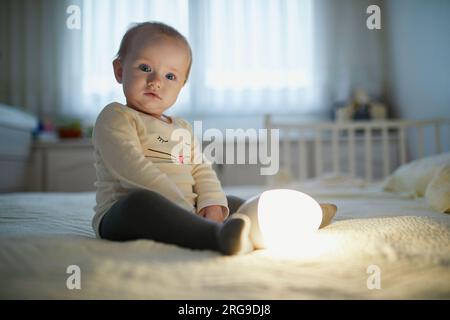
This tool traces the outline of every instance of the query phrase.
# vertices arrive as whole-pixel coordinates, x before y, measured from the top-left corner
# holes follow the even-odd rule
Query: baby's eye
[[[152,71],[151,67],[145,64],[140,64],[139,67],[140,70],[146,72],[150,72]]]
[[[170,73],[166,75],[166,78],[170,80],[175,80],[175,75],[172,73]]]

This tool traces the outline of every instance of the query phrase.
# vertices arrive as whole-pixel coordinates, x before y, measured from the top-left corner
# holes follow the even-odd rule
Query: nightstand
[[[28,180],[27,191],[68,192],[95,191],[94,183],[96,180],[96,174],[94,166],[93,153],[94,149],[90,139],[64,139],[66,140],[44,141],[35,141],[33,144],[28,169]]]

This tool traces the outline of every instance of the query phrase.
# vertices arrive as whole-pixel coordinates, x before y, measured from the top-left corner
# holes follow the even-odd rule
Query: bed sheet
[[[146,240],[117,243],[95,239],[90,224],[95,197],[95,193],[21,193],[0,195],[0,298],[77,299],[386,299],[450,299],[450,216],[432,211],[422,199],[413,199],[400,195],[382,193],[377,186],[361,188],[357,186],[337,188],[310,185],[294,186],[289,187],[308,192],[321,202],[332,202],[338,205],[338,214],[331,225],[319,231],[307,245],[302,244],[287,254],[279,254],[263,249],[244,256],[227,257],[211,251],[191,250]],[[65,286],[69,275],[66,269],[71,265],[79,266],[81,273],[81,290],[70,290]],[[247,198],[264,191],[264,186],[225,188],[227,193]],[[370,289],[370,271],[375,266],[380,272],[380,289]]]

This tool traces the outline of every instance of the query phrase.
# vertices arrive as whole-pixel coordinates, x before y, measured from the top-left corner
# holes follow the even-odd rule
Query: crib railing
[[[327,171],[334,173],[343,173],[342,162],[346,162],[347,169],[345,173],[353,177],[360,177],[369,182],[374,180],[374,169],[379,173],[375,178],[379,179],[387,177],[396,167],[415,158],[425,157],[425,142],[428,150],[433,143],[434,147],[430,154],[442,153],[442,127],[450,124],[450,119],[407,120],[362,121],[346,122],[292,123],[277,122],[269,115],[265,116],[265,126],[269,129],[276,128],[280,130],[280,167],[287,175],[294,176],[293,169],[297,166],[298,180],[321,176],[324,172],[324,162],[331,162],[332,169]],[[363,170],[357,171],[357,165],[363,158]],[[297,145],[297,154],[293,157],[293,145]],[[416,143],[412,146],[409,140],[413,141],[416,134]],[[430,136],[430,129],[434,132]],[[374,162],[378,167],[374,168]],[[377,144],[376,150],[373,145]],[[324,148],[325,144],[329,148]],[[417,155],[413,158],[413,153]]]

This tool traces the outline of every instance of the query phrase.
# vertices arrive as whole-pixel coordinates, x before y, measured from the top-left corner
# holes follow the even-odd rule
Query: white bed
[[[31,193],[19,193],[0,196],[0,233],[2,237],[0,247],[0,275],[1,283],[0,298],[79,299],[312,299],[450,299],[450,216],[429,209],[424,200],[386,194],[373,187],[357,191],[339,188],[309,192],[322,201],[337,203],[339,211],[333,224],[319,231],[313,245],[299,244],[298,249],[288,255],[277,255],[264,250],[243,256],[228,257],[209,251],[195,251],[145,240],[117,243],[95,239],[90,224],[95,197],[94,193],[55,194]],[[67,290],[67,267],[75,264],[81,269],[81,290]],[[381,272],[381,289],[368,289],[367,282],[370,276],[367,268],[375,264]],[[230,194],[251,195],[261,191],[259,187],[226,189]]]
[[[412,299],[450,299],[450,215],[433,210],[424,198],[413,198],[407,194],[389,193],[382,190],[381,184],[356,179],[343,174],[299,182],[277,181],[287,187],[307,192],[320,201],[336,203],[339,209],[333,223],[316,234],[315,238],[308,243],[299,243],[297,249],[282,255],[265,250],[256,251],[248,255],[228,257],[209,251],[190,250],[146,240],[118,243],[95,239],[91,226],[95,193],[9,193],[0,195],[0,299],[7,299]],[[81,289],[69,290],[65,284],[70,275],[66,269],[72,265],[79,266],[81,274]],[[224,189],[227,193],[249,198],[269,187],[246,186]],[[374,275],[379,277],[381,288],[372,288]]]

